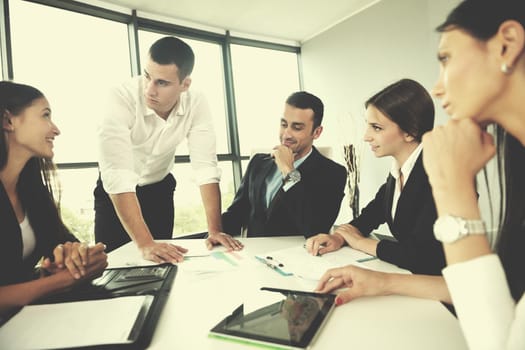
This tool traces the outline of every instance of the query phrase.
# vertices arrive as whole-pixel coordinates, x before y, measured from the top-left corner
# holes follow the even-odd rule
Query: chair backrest
[[[316,147],[316,148],[321,154],[330,159],[332,158],[332,147],[328,146],[322,146],[320,147]]]

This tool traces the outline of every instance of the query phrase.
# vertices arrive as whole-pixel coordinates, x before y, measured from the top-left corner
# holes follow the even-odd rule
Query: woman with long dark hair
[[[4,81],[0,83],[0,116],[2,120],[2,133],[0,133],[0,317],[12,309],[26,304],[45,295],[64,290],[78,283],[99,276],[107,265],[107,260],[103,243],[91,247],[79,241],[70,233],[61,220],[55,198],[56,187],[53,180],[53,140],[60,132],[51,119],[51,109],[45,96],[36,88],[26,85]],[[42,264],[38,270],[34,268],[40,260]]]

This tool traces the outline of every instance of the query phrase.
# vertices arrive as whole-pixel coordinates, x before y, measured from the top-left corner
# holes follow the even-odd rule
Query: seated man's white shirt
[[[99,165],[104,188],[110,194],[129,192],[135,192],[135,187],[160,182],[173,168],[176,147],[187,137],[191,164],[197,184],[218,183],[220,179],[220,170],[217,165],[216,146],[212,117],[205,96],[195,91],[188,91],[181,94],[179,102],[165,121],[152,110],[148,108],[144,100],[143,78],[139,76],[130,80],[111,92],[107,108],[98,129]]]

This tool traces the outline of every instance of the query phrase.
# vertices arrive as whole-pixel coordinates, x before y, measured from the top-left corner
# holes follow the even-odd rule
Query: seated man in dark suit
[[[320,232],[329,231],[338,214],[343,196],[346,179],[346,168],[320,154],[312,142],[321,135],[323,129],[321,125],[324,108],[322,101],[317,97],[309,93],[302,91],[293,93],[286,101],[283,115],[280,120],[280,144],[274,147],[271,154],[257,154],[251,159],[241,184],[231,205],[222,215],[223,231],[232,235],[239,235],[244,227],[249,237],[265,236],[303,235],[309,237]]]

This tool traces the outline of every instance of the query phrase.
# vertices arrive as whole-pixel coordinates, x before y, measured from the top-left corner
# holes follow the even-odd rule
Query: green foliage
[[[71,210],[65,207],[61,207],[61,216],[64,223],[75,236],[81,241],[92,243],[94,242],[94,221],[92,217],[84,216],[80,214],[76,214]]]
[[[206,218],[204,208],[202,203],[191,206],[178,206],[175,202],[175,221],[173,237],[200,232],[203,232],[207,230]],[[94,242],[94,220],[92,215],[84,215],[77,213],[70,209],[62,206],[61,211],[61,215],[65,224],[76,237],[81,241],[92,243]],[[226,192],[222,194],[222,207],[224,211],[231,203],[234,197],[233,184]]]
[[[207,231],[207,226],[205,212],[202,203],[191,206],[178,206],[175,202],[175,219],[173,236],[176,237],[178,236]],[[225,193],[222,193],[222,206],[223,212],[230,205],[234,197],[233,184],[232,184]]]

